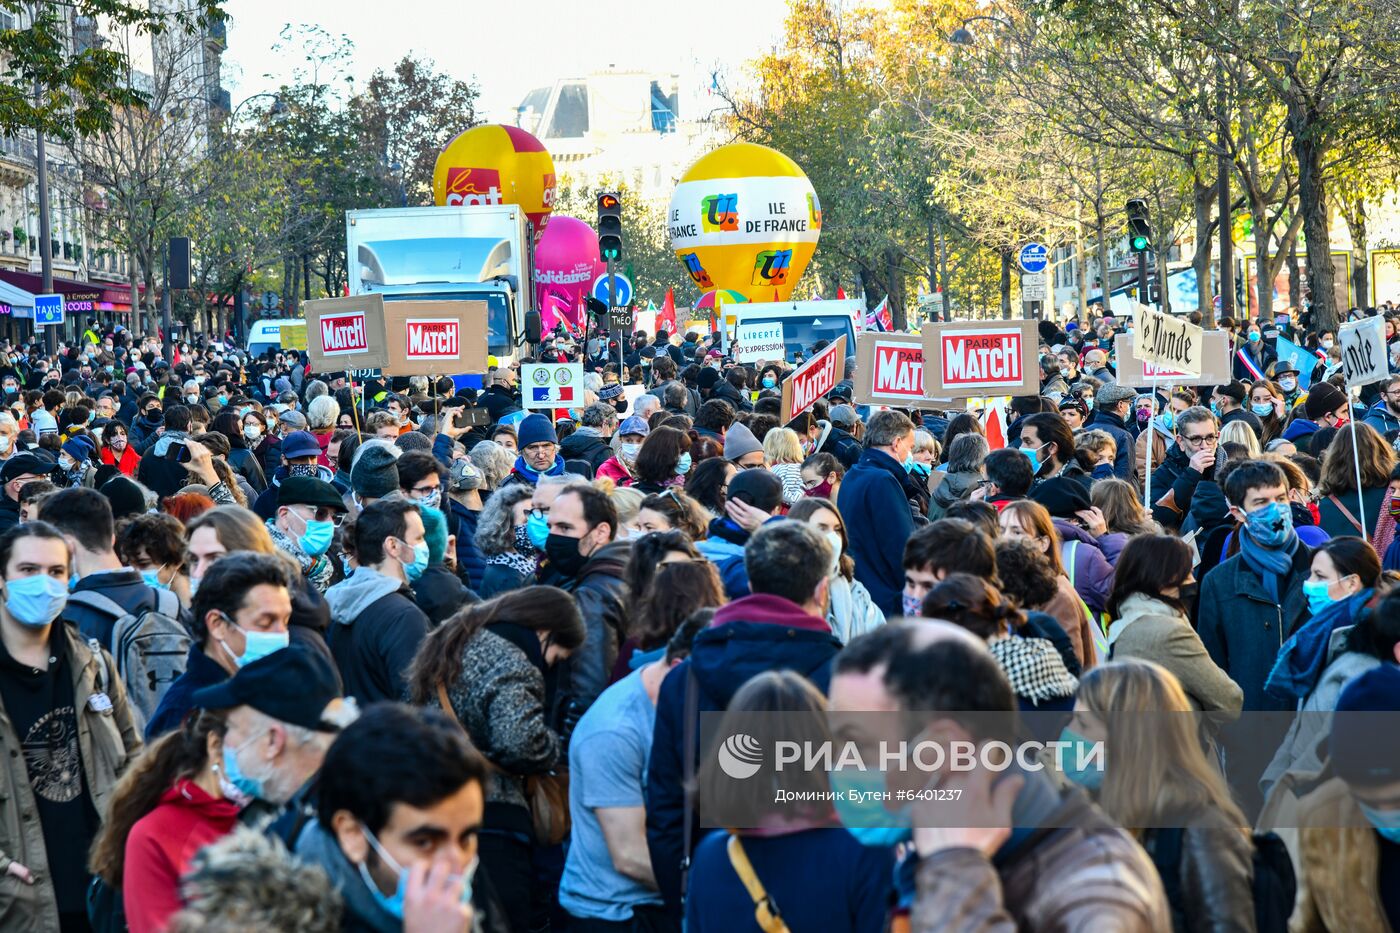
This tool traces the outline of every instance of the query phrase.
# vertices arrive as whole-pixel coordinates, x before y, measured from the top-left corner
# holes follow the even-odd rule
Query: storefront
[[[0,338],[16,342],[32,333],[33,295],[6,282],[0,281]]]
[[[91,325],[100,332],[110,331],[116,324],[130,325],[131,308],[129,287],[118,287],[103,283],[88,283],[54,276],[52,292],[64,295],[65,323],[61,333],[63,339],[75,339]],[[39,274],[9,270],[0,270],[0,303],[8,302],[14,310],[8,316],[32,319],[33,295],[42,293],[42,280]],[[30,337],[33,325],[11,320],[7,331],[4,308],[0,308],[0,334],[11,339]],[[8,294],[16,300],[4,298]]]

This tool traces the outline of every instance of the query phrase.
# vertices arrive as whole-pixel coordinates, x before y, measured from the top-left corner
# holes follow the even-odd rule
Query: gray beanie
[[[420,431],[411,430],[402,434],[394,441],[395,445],[405,452],[420,450],[432,451],[433,441]]]
[[[734,461],[748,454],[762,451],[763,447],[749,428],[743,424],[735,422],[726,433],[723,453],[725,460]]]
[[[395,451],[390,445],[383,443],[367,443],[357,454],[351,472],[351,485],[355,494],[362,498],[378,499],[386,497],[399,490],[399,479]]]

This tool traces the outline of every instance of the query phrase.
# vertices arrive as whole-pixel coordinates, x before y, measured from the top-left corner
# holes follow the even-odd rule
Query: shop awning
[[[7,282],[0,281],[0,318],[7,316],[22,318],[33,318],[33,295]]]
[[[87,311],[103,310],[130,311],[130,287],[115,287],[108,283],[91,283],[55,276],[53,280],[53,292],[63,295],[68,311],[76,313]],[[0,284],[12,286],[30,296],[27,305],[32,310],[32,296],[42,293],[42,279],[39,274],[13,270],[0,270]]]

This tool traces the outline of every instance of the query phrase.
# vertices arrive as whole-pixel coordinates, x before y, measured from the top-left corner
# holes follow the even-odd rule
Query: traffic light
[[[1150,247],[1152,233],[1149,222],[1147,201],[1140,199],[1130,199],[1125,206],[1128,220],[1128,232],[1130,237],[1131,249],[1135,252],[1147,251]]]
[[[617,193],[601,193],[597,200],[597,225],[601,258],[606,262],[616,262],[621,259],[622,247],[621,199]]]

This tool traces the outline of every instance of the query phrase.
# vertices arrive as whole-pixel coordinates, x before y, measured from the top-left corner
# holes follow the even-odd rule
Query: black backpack
[[[1285,845],[1275,833],[1252,833],[1253,867],[1252,893],[1257,933],[1287,933],[1289,918],[1294,908],[1297,888],[1293,865]],[[1157,830],[1151,854],[1174,914],[1180,898],[1180,866],[1183,832],[1180,828]]]

